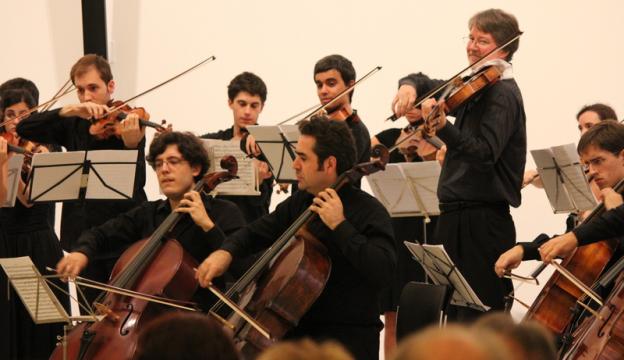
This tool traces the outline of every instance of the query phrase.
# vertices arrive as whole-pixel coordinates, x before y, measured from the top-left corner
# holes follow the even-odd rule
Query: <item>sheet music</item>
[[[218,195],[233,195],[256,196],[260,195],[257,184],[257,172],[254,164],[254,160],[248,157],[244,152],[240,150],[240,143],[238,140],[232,141],[227,141],[211,139],[203,139],[204,146],[209,153],[210,161],[210,172],[225,170],[220,167],[220,161],[224,156],[231,155],[236,158],[238,165],[238,170],[237,175],[240,179],[235,179],[218,185],[215,190]]]
[[[87,158],[92,164],[92,169],[90,169],[86,195],[85,199],[121,199],[132,198],[134,190],[134,186],[138,154],[138,150],[98,150],[96,151],[88,151]],[[104,186],[102,180],[109,186],[126,195],[126,197]],[[95,173],[97,172],[101,178],[101,180]]]
[[[2,199],[2,204],[1,202],[0,207],[14,207],[18,190],[19,181],[21,178],[21,171],[24,158],[24,154],[14,154],[9,158],[8,163],[7,186],[7,195],[6,199]]]
[[[595,200],[585,176],[582,170],[576,149],[572,143],[547,149],[530,150],[536,164],[548,198],[552,208],[555,213],[562,213],[587,210],[592,209],[596,204]],[[561,171],[559,174],[557,166]]]
[[[4,258],[0,259],[0,265],[4,270],[18,295],[36,324],[42,324],[68,321],[69,316],[58,301],[44,280],[36,269],[30,258],[26,257],[10,258]],[[6,284],[0,284],[0,286],[6,286]]]
[[[440,167],[438,161],[426,161],[428,162],[408,163],[402,163],[388,164],[385,171],[381,172],[376,172],[366,177],[376,198],[382,202],[392,217],[421,216],[426,212],[429,215],[439,215],[439,203],[437,197],[437,187],[440,171]],[[414,191],[419,196],[420,200],[417,200]],[[421,209],[420,204],[424,205],[425,209]]]
[[[248,126],[247,128],[251,135],[253,135],[258,145],[268,160],[272,172],[278,182],[296,182],[296,175],[292,166],[293,158],[285,147],[281,127],[286,132],[284,135],[291,146],[293,144],[294,132],[293,125],[285,126],[259,126]]]
[[[30,199],[37,199],[37,201],[53,201],[74,200],[79,197],[79,193],[82,174],[82,167],[84,160],[84,151],[79,151],[75,152],[64,152],[40,153],[33,155],[32,164],[33,171],[32,176],[42,181],[35,181],[31,184],[30,195]],[[62,182],[63,186],[54,186],[52,185]],[[55,165],[52,167],[45,167],[49,165]],[[67,179],[63,180],[66,176],[70,176]],[[45,194],[41,195],[44,191]]]
[[[479,298],[459,271],[455,266],[442,245],[423,245],[406,241],[404,243],[414,257],[414,259],[420,263],[427,274],[435,284],[446,285],[451,285],[453,292],[450,304],[467,307],[476,308],[485,312],[491,308],[486,306]]]

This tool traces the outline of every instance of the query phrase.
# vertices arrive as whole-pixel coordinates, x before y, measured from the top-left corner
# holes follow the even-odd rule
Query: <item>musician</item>
[[[493,53],[487,58],[486,65],[495,65],[504,70],[500,80],[454,110],[455,124],[448,122],[444,116],[440,117],[436,134],[447,145],[447,152],[442,168],[437,192],[441,213],[434,238],[442,243],[452,259],[481,300],[495,310],[504,308],[506,295],[512,288],[511,281],[497,278],[491,269],[498,256],[515,244],[515,229],[509,206],[518,207],[521,201],[520,190],[526,158],[526,136],[525,115],[521,93],[513,77],[510,61],[518,47],[518,40],[503,49]],[[468,60],[471,64],[519,32],[518,23],[514,16],[497,9],[490,9],[475,14],[468,23],[470,33],[466,49]],[[401,80],[401,86],[392,104],[396,115],[401,116],[415,103],[420,80],[440,84],[421,74],[414,74]],[[458,319],[468,319],[480,314],[466,308],[459,308]],[[434,98],[423,103],[422,111],[426,117],[435,103]]]
[[[624,179],[624,126],[614,121],[605,121],[591,127],[580,139],[577,149],[582,161],[588,169],[588,177],[594,180],[600,189],[601,197],[608,211],[602,216],[575,228],[570,232],[552,239],[544,239],[540,242],[520,243],[501,255],[495,265],[495,271],[499,276],[503,276],[505,272],[517,267],[522,260],[539,259],[549,262],[557,256],[566,257],[578,246],[623,235],[621,197],[613,192],[613,188],[620,180]]]
[[[433,243],[433,233],[438,216],[430,216],[431,223],[425,224],[424,217],[395,217],[391,219],[395,236],[397,255],[397,269],[391,285],[382,295],[380,301],[381,310],[384,315],[384,343],[386,359],[390,357],[396,347],[396,321],[397,307],[402,289],[409,281],[425,281],[425,275],[423,269],[412,257],[409,251],[403,242],[406,241],[424,243]],[[410,139],[403,141],[405,137],[409,136],[414,129],[389,128],[379,133],[371,138],[371,145],[383,144],[387,149],[402,141],[398,148],[390,153],[390,163],[413,162],[436,160],[438,152],[443,152],[417,135],[413,135]],[[413,108],[404,115],[412,127],[423,121],[420,109]]]
[[[17,199],[14,206],[0,209],[0,226],[5,236],[0,246],[0,258],[29,256],[39,272],[46,275],[46,267],[53,266],[62,258],[62,250],[58,239],[54,231],[54,218],[53,214],[54,204],[31,204],[24,193],[27,172],[22,171],[18,186]],[[38,358],[47,357],[55,346],[56,338],[62,331],[62,324],[44,324],[36,325],[32,320],[30,315],[15,292],[6,293],[7,286],[3,286],[0,295],[0,358]],[[6,91],[0,92],[0,122],[8,121],[5,125],[3,131],[10,136],[12,145],[17,146],[23,145],[15,133],[15,127],[21,116],[37,105],[32,89],[27,84],[27,80],[22,83],[23,88],[5,86]],[[68,298],[64,293],[53,287],[56,297],[68,308]],[[30,149],[34,152],[48,152],[47,147],[39,145]],[[5,284],[7,280],[2,272],[0,283]],[[56,285],[66,289],[68,288],[59,281],[55,281]],[[6,197],[2,197],[3,203]]]
[[[317,89],[317,96],[323,106],[329,102],[341,92],[355,83],[356,77],[356,72],[351,61],[343,56],[339,55],[329,55],[317,61],[314,68],[314,79]],[[370,160],[370,135],[367,128],[359,116],[356,110],[352,108],[352,99],[354,91],[352,91],[347,95],[343,96],[326,109],[327,112],[332,119],[346,122],[353,135],[356,147],[356,163],[362,163]],[[343,117],[347,114],[346,118]]]
[[[353,137],[344,122],[329,121],[324,117],[316,117],[300,124],[301,135],[296,146],[296,156],[293,165],[297,175],[299,190],[277,206],[274,212],[264,216],[228,238],[221,248],[206,259],[199,267],[197,276],[202,286],[206,286],[215,278],[227,270],[232,260],[258,249],[268,247],[308,208],[319,215],[307,225],[307,229],[327,247],[332,263],[330,277],[321,295],[299,322],[298,326],[287,334],[287,338],[310,337],[317,340],[332,339],[342,343],[358,359],[377,359],[379,352],[379,335],[382,325],[379,319],[378,298],[381,290],[391,281],[396,261],[395,249],[390,218],[383,206],[376,199],[354,186],[348,184],[337,192],[330,187],[342,173],[351,168],[355,162],[355,147]]]
[[[244,221],[240,210],[231,202],[219,199],[213,199],[192,189],[197,181],[204,176],[209,166],[207,153],[199,139],[191,133],[171,132],[159,135],[151,143],[147,160],[156,173],[161,192],[166,196],[165,200],[149,201],[98,226],[83,232],[72,252],[63,258],[57,265],[57,271],[62,275],[73,277],[79,274],[95,256],[109,248],[120,248],[150,236],[172,211],[190,215],[182,217],[173,230],[171,238],[176,239],[197,262],[201,262],[212,252],[220,247],[225,237],[244,226]],[[195,298],[206,311],[213,298],[204,290],[197,293]]]
[[[127,118],[121,122],[121,139],[111,135],[111,130],[93,135],[90,119],[98,118],[106,113],[110,108],[106,105],[111,100],[116,86],[109,63],[101,56],[90,54],[82,57],[74,64],[70,72],[70,77],[77,90],[79,103],[67,105],[59,109],[34,114],[18,124],[17,131],[20,136],[33,141],[60,145],[69,151],[116,149],[116,150],[133,149],[138,150],[137,166],[135,176],[133,198],[129,200],[69,202],[63,204],[61,223],[61,246],[67,251],[71,251],[82,232],[90,228],[101,224],[111,218],[127,211],[147,200],[143,187],[145,183],[144,129],[140,128],[137,114],[129,114]],[[86,276],[94,280],[106,282],[114,264],[124,248],[108,247],[105,251],[93,255]],[[87,298],[93,300],[98,293],[94,290],[87,290]]]
[[[233,78],[228,86],[228,105],[232,111],[234,123],[232,127],[213,133],[204,134],[200,137],[206,139],[233,140],[240,141],[242,139],[248,125],[258,125],[258,118],[264,107],[267,95],[267,87],[261,78],[250,72],[244,72]],[[259,183],[260,196],[221,196],[221,198],[234,202],[242,212],[247,224],[268,213],[269,209],[272,191],[272,175],[266,162],[258,160],[253,161],[259,172]]]

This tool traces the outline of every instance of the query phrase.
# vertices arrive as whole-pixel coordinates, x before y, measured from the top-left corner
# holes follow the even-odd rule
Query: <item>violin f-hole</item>
[[[127,308],[128,312],[122,323],[122,325],[120,328],[120,335],[124,336],[129,334],[130,330],[129,328],[133,328],[135,325],[132,323],[128,324],[130,321],[130,317],[133,315],[134,311],[133,306],[130,302],[126,305],[126,310]]]

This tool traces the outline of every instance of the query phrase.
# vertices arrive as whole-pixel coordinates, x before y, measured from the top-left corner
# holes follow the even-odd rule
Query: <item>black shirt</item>
[[[158,200],[147,202],[100,225],[84,232],[78,240],[76,246],[71,250],[81,252],[91,259],[94,255],[104,251],[128,246],[138,241],[149,237],[171,212],[171,208],[168,200]],[[228,201],[217,199],[213,199],[202,194],[202,199],[205,209],[215,225],[210,231],[206,232],[194,223],[191,217],[184,214],[171,233],[170,238],[177,240],[183,247],[199,264],[211,253],[220,247],[226,237],[244,226],[244,220],[241,213],[235,205]],[[205,308],[211,304],[204,302],[201,306]]]
[[[63,117],[59,115],[60,109],[39,113],[35,113],[18,124],[17,131],[21,137],[41,143],[61,145],[69,151],[100,150],[122,150],[127,149],[122,140],[113,136],[104,140],[100,140],[89,134],[90,121],[75,117]],[[107,220],[119,214],[127,211],[147,200],[144,190],[145,180],[145,137],[138,145],[138,155],[134,186],[133,200],[92,200],[81,202],[64,202],[63,207],[61,225],[61,245],[66,250],[70,250],[83,231],[103,223]],[[111,249],[111,253],[99,254],[102,258],[118,256],[123,249]]]
[[[223,196],[219,195],[220,198],[231,201],[237,205],[242,212],[247,223],[249,223],[259,218],[264,215],[268,214],[272,192],[272,187],[273,177],[262,181],[259,186],[260,196],[245,196],[227,195]],[[219,131],[215,133],[210,133],[202,135],[201,138],[206,139],[215,139],[229,141],[234,137],[234,131],[233,127],[228,129]]]
[[[330,277],[321,295],[299,323],[298,329],[313,328],[324,325],[335,325],[367,327],[380,329],[378,298],[380,291],[391,282],[396,264],[396,252],[390,218],[386,210],[375,198],[355,187],[348,185],[338,192],[342,201],[346,220],[333,231],[326,227],[316,215],[309,224],[307,229],[327,247],[332,264]],[[248,225],[228,238],[222,248],[230,252],[236,258],[271,245],[311,204],[314,196],[304,191],[298,191],[277,206],[275,211]]]
[[[370,161],[371,154],[371,150],[370,135],[367,128],[358,115],[356,110],[353,110],[353,113],[345,120],[354,138],[356,147],[356,163],[362,163]]]
[[[500,80],[465,102],[452,113],[456,118],[454,125],[447,121],[446,126],[437,132],[437,136],[448,146],[438,185],[438,197],[442,203],[469,201],[492,203],[502,203],[517,207],[522,203],[520,191],[526,159],[526,119],[520,91],[514,79]],[[401,80],[400,84],[410,84],[416,87],[419,94],[421,89],[431,88],[440,84],[441,80],[431,80],[419,73],[411,75]]]

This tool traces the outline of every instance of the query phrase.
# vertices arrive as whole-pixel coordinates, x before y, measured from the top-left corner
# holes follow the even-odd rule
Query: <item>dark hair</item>
[[[77,77],[81,76],[89,71],[90,67],[93,65],[106,85],[113,79],[113,77],[109,62],[103,57],[99,55],[95,54],[87,54],[80,58],[72,67],[70,71],[70,78],[75,85],[76,76]]]
[[[606,120],[618,120],[615,110],[611,107],[607,105],[600,103],[594,103],[596,104],[586,105],[577,113],[576,117],[577,121],[582,114],[589,111],[595,112],[598,116],[601,121]]]
[[[206,315],[174,311],[161,316],[148,324],[138,335],[137,352],[134,359],[141,360],[173,359],[188,360],[205,359],[222,360],[236,360],[240,358],[230,338],[218,323]]]
[[[267,94],[267,88],[264,82],[261,78],[254,74],[250,72],[243,72],[232,79],[228,86],[228,97],[231,102],[238,94],[243,91],[255,96],[259,96],[261,100],[262,104],[264,104],[266,100]]]
[[[586,150],[589,146],[593,146],[617,155],[624,149],[624,125],[621,124],[615,121],[604,121],[591,127],[580,139],[577,148],[577,152],[580,154]]]
[[[39,103],[39,91],[36,85],[30,80],[24,78],[18,77],[19,78],[14,78],[6,81],[0,85],[0,98],[4,97],[3,95],[6,91],[16,89],[22,89],[28,91],[34,101],[35,105]]]
[[[166,148],[170,145],[177,145],[178,150],[186,161],[192,166],[200,166],[201,169],[198,175],[193,178],[196,182],[205,175],[209,167],[209,161],[208,154],[201,141],[197,136],[189,132],[172,132],[166,132],[154,138],[149,148],[149,154],[145,157],[151,168],[155,168],[156,157],[165,152]]]
[[[16,104],[23,102],[25,102],[28,108],[31,109],[37,105],[30,92],[24,89],[9,89],[2,93],[2,97],[0,100],[0,122],[4,122],[4,113],[5,109]],[[0,128],[0,132],[6,131],[3,124]]]
[[[314,69],[314,76],[319,73],[326,72],[333,69],[339,72],[345,85],[348,86],[350,81],[355,81],[356,77],[356,72],[351,61],[343,56],[335,54],[324,57],[316,62]],[[349,102],[352,99],[354,91],[351,91],[349,95]]]
[[[314,152],[318,158],[318,169],[321,170],[323,161],[330,156],[334,156],[337,161],[337,174],[339,175],[353,167],[356,161],[356,157],[355,142],[351,133],[345,122],[330,120],[324,116],[314,116],[308,121],[302,121],[299,125],[299,129],[302,135],[311,136],[315,138]]]
[[[492,35],[495,41],[497,46],[503,45],[507,41],[520,32],[519,26],[517,20],[514,16],[499,9],[488,9],[472,16],[468,22],[469,30],[474,26],[479,30]],[[519,38],[505,47],[504,51],[508,53],[506,60],[511,62],[513,55],[517,50],[519,46]]]

